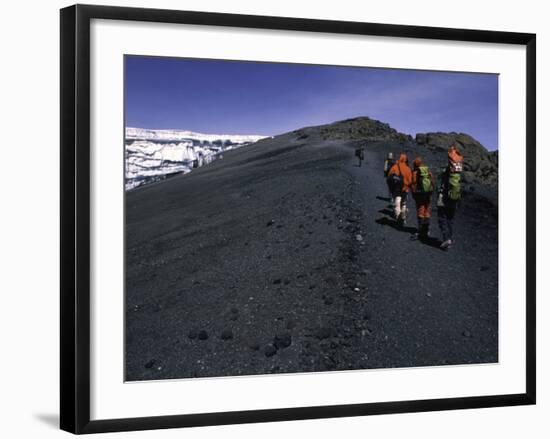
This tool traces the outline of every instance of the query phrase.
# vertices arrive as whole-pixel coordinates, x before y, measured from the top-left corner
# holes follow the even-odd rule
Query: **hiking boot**
[[[452,240],[448,239],[441,243],[440,247],[442,250],[446,250],[449,249],[452,244]]]

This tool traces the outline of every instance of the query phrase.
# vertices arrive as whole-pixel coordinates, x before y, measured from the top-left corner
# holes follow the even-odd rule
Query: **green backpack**
[[[461,173],[450,173],[449,175],[448,194],[448,198],[453,201],[459,201],[461,198]]]
[[[429,169],[427,166],[420,166],[418,169],[418,176],[417,191],[427,193],[433,192],[433,187],[432,180],[430,176]]]

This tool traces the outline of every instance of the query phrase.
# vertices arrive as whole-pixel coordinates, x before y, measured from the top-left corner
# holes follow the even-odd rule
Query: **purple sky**
[[[414,136],[418,132],[441,131],[456,131],[470,134],[491,150],[498,149],[498,76],[493,74],[458,73],[273,63],[266,63],[129,56],[125,58],[126,126],[156,129],[180,129],[208,133],[276,135],[305,126],[318,125],[357,116],[368,116],[388,123],[397,130]]]

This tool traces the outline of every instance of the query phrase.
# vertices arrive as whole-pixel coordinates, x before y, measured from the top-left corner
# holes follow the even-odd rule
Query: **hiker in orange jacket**
[[[416,238],[421,240],[425,240],[429,238],[429,230],[431,214],[431,206],[432,196],[435,186],[435,180],[432,173],[427,166],[423,164],[421,157],[417,157],[413,162],[412,181],[411,187],[413,199],[415,200],[417,211],[417,218],[418,224]]]
[[[401,153],[399,159],[390,169],[388,173],[388,178],[392,189],[392,193],[394,200],[394,216],[399,225],[405,225],[406,222],[407,210],[406,202],[408,193],[412,183],[412,172],[408,165],[408,159],[406,153]]]
[[[448,150],[448,164],[444,171],[440,177],[440,184],[436,206],[437,205],[438,222],[442,235],[441,249],[448,250],[454,242],[453,233],[453,223],[456,211],[461,198],[461,175],[464,163],[464,157],[453,143]]]

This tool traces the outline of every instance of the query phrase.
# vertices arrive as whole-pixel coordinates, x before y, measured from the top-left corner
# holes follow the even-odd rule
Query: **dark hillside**
[[[382,163],[387,152],[405,150],[412,156],[420,153],[434,169],[445,162],[445,153],[430,142],[420,143],[382,123],[364,117],[318,127],[308,127],[223,154],[224,158],[187,174],[129,192],[126,201],[126,378],[132,380],[235,375],[498,362],[498,243],[496,186],[472,178],[456,221],[457,246],[449,252],[408,239],[416,222],[411,211],[408,228],[398,229],[388,215],[385,183],[382,176]],[[366,148],[366,161],[358,168],[353,152],[358,145]]]

